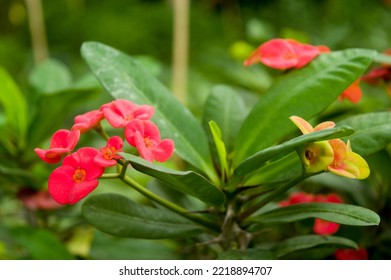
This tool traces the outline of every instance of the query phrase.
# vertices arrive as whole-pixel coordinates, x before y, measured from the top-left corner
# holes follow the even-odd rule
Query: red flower
[[[50,143],[50,147],[47,151],[39,148],[35,148],[34,150],[39,157],[45,162],[53,164],[58,163],[61,159],[62,155],[69,153],[73,150],[77,143],[80,137],[80,130],[75,130],[71,131],[64,129],[60,129],[54,133],[51,139]]]
[[[314,195],[312,194],[307,193],[303,192],[298,192],[291,194],[288,200],[286,201],[281,201],[279,204],[282,206],[287,206],[300,203],[306,203],[313,202],[314,200]]]
[[[171,139],[167,139],[161,140],[160,133],[158,128],[153,122],[149,121],[134,120],[128,124],[125,128],[125,137],[129,144],[136,147],[143,158],[149,161],[153,162],[154,159],[160,162],[163,162],[169,159],[173,153],[174,149],[174,143]]]
[[[341,101],[345,99],[348,99],[350,102],[355,103],[359,102],[361,100],[362,96],[362,91],[359,85],[360,80],[358,79],[351,85],[339,96],[339,100]]]
[[[316,218],[314,223],[313,230],[316,234],[323,235],[331,235],[335,233],[339,230],[340,226],[338,223],[327,221],[317,218]],[[343,203],[343,202],[342,198],[338,195],[333,193],[326,195],[315,195],[314,200],[314,202],[319,202],[338,203]]]
[[[110,103],[103,105],[100,109],[103,113],[108,122],[115,128],[119,128],[124,127],[131,121],[136,119],[143,120],[147,120],[151,118],[154,112],[154,108],[152,106],[144,105],[138,106],[130,101],[123,99],[118,99]]]
[[[369,73],[366,74],[361,77],[361,80],[370,84],[375,84],[379,82],[380,81],[387,81],[391,80],[391,70],[390,66],[386,67],[381,67],[372,69]]]
[[[37,191],[29,189],[22,189],[18,194],[18,198],[22,201],[23,205],[28,209],[33,210],[54,210],[62,207],[63,206],[59,204],[50,196],[49,192],[45,191]]]
[[[85,147],[70,155],[66,156],[63,162],[63,165],[54,170],[49,177],[49,192],[56,201],[61,204],[74,204],[83,198],[95,189],[98,184],[98,178],[104,173],[104,167],[99,166],[94,163],[94,159],[99,153],[96,149]]]
[[[117,163],[116,159],[118,159],[122,158],[121,156],[117,155],[117,152],[122,152],[123,143],[122,139],[118,136],[113,136],[107,141],[107,145],[103,148],[102,148],[98,154],[94,159],[94,163],[100,166],[104,167],[108,167],[116,165]]]
[[[303,192],[298,192],[290,195],[289,200],[280,202],[280,206],[287,206],[295,204],[303,203],[322,202],[339,203],[343,203],[342,198],[338,195],[333,193],[326,195],[318,194],[320,195],[314,195]],[[337,223],[326,221],[315,217],[315,222],[313,227],[313,231],[317,234],[322,235],[330,235],[336,233],[339,229],[340,225]]]
[[[329,48],[322,46],[314,46],[307,44],[303,44],[292,39],[273,39],[264,43],[253,52],[248,59],[244,61],[244,66],[249,66],[255,63],[260,62],[272,68],[284,70],[291,68],[302,68],[321,53],[330,52]]]
[[[334,255],[337,260],[368,260],[368,254],[367,250],[363,248],[360,248],[356,250],[354,249],[337,249]]]
[[[74,119],[74,125],[72,126],[72,130],[80,130],[81,133],[87,132],[88,130],[92,129],[97,126],[104,117],[103,113],[99,110],[94,110],[84,114],[76,116]]]
[[[318,234],[319,235],[330,235],[334,234],[339,230],[340,226],[338,223],[332,222],[317,218],[315,218],[315,220],[313,228],[314,233]]]

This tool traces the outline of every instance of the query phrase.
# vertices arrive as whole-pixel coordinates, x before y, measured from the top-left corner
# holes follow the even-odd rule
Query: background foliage
[[[11,100],[10,105],[0,104],[0,259],[163,259],[216,258],[215,253],[204,246],[193,246],[193,240],[183,237],[177,239],[153,240],[125,239],[111,236],[92,228],[81,216],[81,205],[51,210],[30,208],[23,199],[33,193],[46,189],[46,180],[51,170],[39,161],[31,149],[40,145],[47,145],[49,135],[57,129],[71,124],[75,115],[97,107],[111,99],[91,75],[79,51],[84,41],[99,41],[133,56],[164,84],[170,87],[172,76],[172,1],[152,0],[125,0],[109,1],[71,0],[43,1],[44,17],[51,60],[38,66],[34,66],[25,1],[18,0],[0,0],[0,79],[10,81],[0,85],[0,100]],[[266,40],[276,37],[287,37],[317,45],[328,45],[333,51],[348,48],[367,48],[382,52],[391,47],[391,1],[379,0],[337,1],[333,0],[277,1],[225,0],[193,0],[191,5],[189,59],[188,107],[209,134],[208,118],[214,115],[213,108],[222,102],[231,102],[235,118],[228,123],[215,119],[222,129],[228,153],[233,149],[233,138],[239,132],[236,124],[243,120],[252,106],[279,75],[277,71],[260,66],[244,68],[241,63],[253,49]],[[381,216],[382,222],[379,227],[359,228],[341,227],[340,236],[351,239],[368,250],[372,259],[389,259],[391,242],[390,149],[375,150],[366,158],[375,174],[363,182],[325,175],[314,177],[300,185],[298,189],[310,192],[338,192],[350,203],[369,208]],[[390,106],[390,99],[383,87],[363,84],[364,98],[358,105],[334,102],[320,117],[319,121],[330,119],[338,121],[357,114],[387,110]],[[308,219],[287,225],[278,225],[258,238],[260,242],[267,240],[277,241],[290,237],[288,232],[311,233]],[[331,250],[317,245],[301,254],[284,251],[283,243],[274,254],[288,258],[333,258]],[[102,181],[96,193],[109,191],[125,195],[142,203],[146,202],[139,194],[112,182]],[[196,209],[200,202],[173,190],[163,194]],[[134,172],[137,180],[152,189],[163,192],[157,183],[145,175]],[[7,114],[14,122],[5,129],[2,125]],[[369,139],[377,136],[370,134],[369,127],[361,128]],[[338,241],[309,239],[316,244]],[[222,97],[221,92],[233,91],[228,100]],[[190,232],[198,230],[184,225],[183,232]],[[352,119],[347,124],[354,126],[359,120]],[[90,144],[98,140],[91,138],[84,141]],[[208,142],[212,143],[213,136],[208,134]],[[268,178],[252,178],[259,182]],[[242,97],[238,102],[236,92]],[[224,135],[228,131],[232,131],[232,135]],[[383,126],[389,130],[388,122]]]

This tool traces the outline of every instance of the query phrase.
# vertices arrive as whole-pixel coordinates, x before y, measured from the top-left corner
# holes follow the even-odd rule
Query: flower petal
[[[153,152],[151,150],[146,147],[144,138],[141,134],[140,132],[136,131],[134,137],[135,145],[140,154],[141,157],[151,162],[153,162],[154,158]]]
[[[301,131],[304,134],[306,134],[310,133],[314,131],[314,129],[312,126],[312,125],[302,118],[297,116],[291,116],[290,119]]]
[[[295,66],[295,68],[301,68],[308,64],[310,62],[316,57],[320,54],[320,50],[316,47],[308,44],[303,44],[291,39],[288,39],[288,40],[297,56],[297,62]]]
[[[162,162],[166,161],[172,156],[174,149],[174,144],[173,140],[169,139],[165,139],[162,141],[156,146],[152,149],[152,154],[153,152],[154,157],[157,161]]]
[[[316,218],[315,221],[313,228],[313,230],[316,234],[323,235],[331,235],[335,233],[339,230],[340,226],[340,224]]]
[[[100,121],[104,119],[104,116],[102,111],[98,110],[92,110],[92,111],[79,115],[74,118],[74,125],[72,126],[72,130],[80,130],[81,133],[84,133],[92,129],[100,123]]]
[[[335,123],[331,121],[326,121],[321,123],[316,126],[315,125],[314,131],[318,131],[326,129],[333,128],[335,127]]]

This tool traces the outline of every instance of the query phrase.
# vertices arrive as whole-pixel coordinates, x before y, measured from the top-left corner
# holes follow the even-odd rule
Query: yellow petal
[[[301,131],[303,134],[307,134],[310,133],[314,131],[314,129],[310,123],[309,123],[305,120],[300,117],[296,116],[291,116],[290,119]]]
[[[351,163],[355,165],[358,169],[359,170],[359,174],[357,177],[357,179],[363,179],[367,178],[370,174],[370,170],[368,165],[364,158],[363,158],[358,154],[351,151],[348,151],[346,159],[346,161]]]

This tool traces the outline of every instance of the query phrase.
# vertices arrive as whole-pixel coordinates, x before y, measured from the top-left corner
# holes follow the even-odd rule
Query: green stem
[[[120,178],[120,174],[118,173],[112,173],[110,174],[106,174],[100,175],[102,176],[98,179],[111,179]]]
[[[306,176],[300,175],[291,180],[285,185],[279,188],[275,191],[267,195],[255,205],[247,209],[240,215],[240,219],[243,220],[267,204],[275,199],[279,196],[284,193],[297,184],[306,178]]]
[[[107,141],[110,137],[102,127],[100,123],[99,125],[96,126],[95,129],[98,133],[99,134]]]
[[[219,228],[216,224],[209,221],[197,215],[190,213],[185,209],[162,198],[153,193],[125,174],[124,170],[127,168],[123,166],[121,174],[119,176],[120,179],[128,185],[142,194],[148,198],[154,201],[176,213],[192,221],[202,225],[216,232],[219,232]]]

